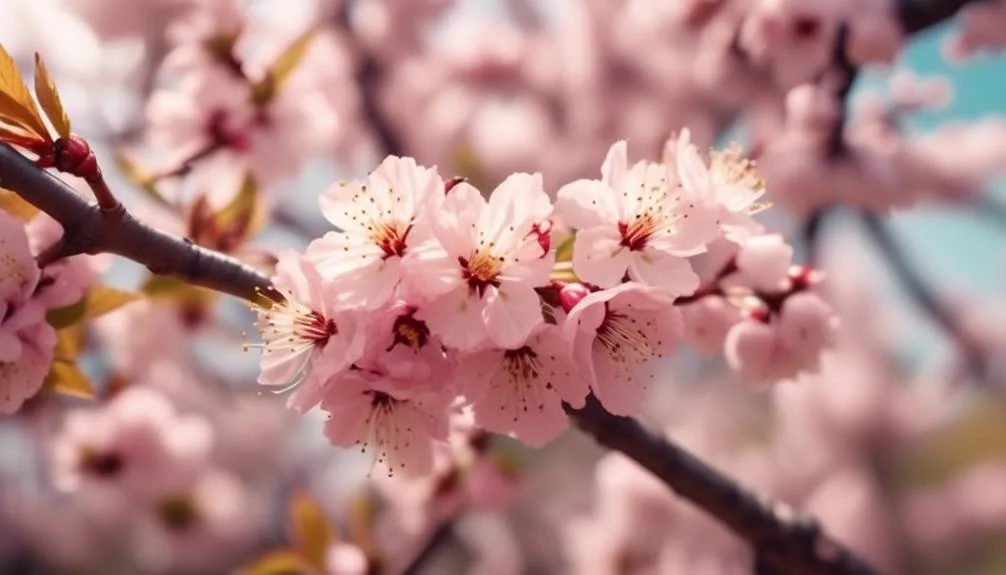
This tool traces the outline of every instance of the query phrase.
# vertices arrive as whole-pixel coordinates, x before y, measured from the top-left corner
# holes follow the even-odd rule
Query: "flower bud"
[[[722,350],[728,330],[741,320],[741,315],[739,310],[722,297],[713,295],[700,298],[697,302],[683,307],[682,311],[685,324],[685,337],[699,353],[706,355],[714,355]]]
[[[581,283],[571,283],[563,286],[559,292],[559,302],[565,312],[569,313],[581,300],[591,293],[591,290],[585,285]]]
[[[727,334],[725,341],[725,355],[729,365],[741,374],[745,382],[757,388],[761,388],[772,382],[771,375],[777,371],[775,363],[779,361],[780,347],[775,326],[751,318],[735,324]]]
[[[86,141],[73,133],[69,139],[60,139],[55,142],[54,147],[55,154],[53,166],[59,170],[89,180],[96,178],[100,173],[95,155]]]
[[[801,292],[789,296],[783,304],[778,322],[778,333],[783,343],[792,353],[806,361],[816,364],[817,357],[823,349],[833,342],[837,325],[837,318],[832,308],[816,294],[811,292]]]
[[[746,283],[755,290],[773,292],[783,288],[791,264],[793,253],[792,247],[786,244],[782,236],[777,234],[752,237],[743,245],[736,257],[736,263],[739,271]]]

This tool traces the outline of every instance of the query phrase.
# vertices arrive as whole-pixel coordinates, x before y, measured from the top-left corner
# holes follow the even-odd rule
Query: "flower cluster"
[[[258,325],[263,351],[261,384],[292,389],[290,405],[301,412],[320,405],[330,416],[324,431],[333,444],[370,451],[391,471],[423,472],[432,465],[434,442],[446,440],[451,412],[470,409],[477,425],[491,432],[513,435],[531,446],[543,446],[567,428],[564,408],[581,406],[590,392],[613,414],[638,415],[657,376],[652,360],[673,353],[686,328],[679,305],[709,292],[689,261],[716,240],[742,246],[734,267],[751,268],[750,291],[765,290],[766,275],[789,272],[789,251],[781,263],[761,245],[760,227],[751,217],[764,190],[751,162],[734,152],[713,152],[707,163],[685,132],[668,144],[664,162],[628,162],[626,142],[613,145],[602,167],[600,180],[578,180],[560,188],[554,206],[539,175],[511,174],[488,197],[465,181],[449,180],[409,158],[387,157],[365,182],[341,182],[329,188],[319,201],[323,214],[338,229],[311,243],[304,254],[281,254],[273,284],[284,295],[261,303]],[[806,282],[785,292],[763,292],[781,309],[780,338],[806,340],[799,353],[815,358],[827,341],[809,323],[807,305],[786,293],[804,290]],[[552,224],[560,221],[576,230],[571,257],[559,257]],[[741,333],[733,363],[747,372],[749,337]],[[808,364],[788,357],[790,346],[767,356],[787,367]],[[770,375],[782,377],[792,373],[780,366]]]

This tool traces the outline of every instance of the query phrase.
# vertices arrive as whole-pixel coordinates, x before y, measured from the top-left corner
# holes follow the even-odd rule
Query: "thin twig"
[[[771,503],[739,485],[669,440],[646,429],[634,419],[612,415],[591,395],[582,409],[565,408],[574,423],[604,446],[623,453],[659,478],[679,495],[718,519],[751,546],[760,563],[773,568],[773,573],[795,575],[878,575],[877,571],[835,540],[828,538],[813,521],[796,518],[787,507]]]
[[[960,350],[971,373],[980,379],[985,377],[987,361],[981,347],[961,327],[956,316],[948,309],[937,295],[915,270],[902,249],[877,215],[863,212],[859,215],[867,231],[890,266],[898,281],[920,310],[929,317],[947,333]]]

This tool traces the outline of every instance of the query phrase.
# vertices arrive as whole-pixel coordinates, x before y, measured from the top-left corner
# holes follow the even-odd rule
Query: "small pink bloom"
[[[449,356],[442,343],[430,331],[425,322],[416,317],[418,308],[403,302],[399,302],[368,317],[367,340],[363,357],[355,363],[362,370],[387,377],[397,388],[405,390],[443,390],[452,385],[455,366],[454,358]]]
[[[762,291],[772,292],[784,287],[792,261],[793,250],[779,234],[753,236],[746,240],[737,254],[735,261],[742,281],[745,286]]]
[[[96,487],[149,501],[170,491],[186,487],[208,464],[213,443],[213,430],[202,417],[179,414],[169,400],[159,393],[144,387],[129,387],[100,409],[81,409],[70,412],[59,435],[52,445],[53,469],[56,484],[63,490],[72,491],[85,487]]]
[[[715,212],[705,203],[687,193],[672,179],[665,165],[643,161],[628,167],[626,142],[622,141],[612,146],[602,167],[601,181],[579,180],[559,189],[556,210],[564,222],[579,230],[574,245],[573,265],[575,273],[583,280],[605,288],[619,284],[627,274],[632,280],[666,289],[677,295],[692,293],[700,282],[685,258],[705,251],[706,245],[719,234],[714,222]]]
[[[316,269],[307,259],[293,252],[280,254],[273,283],[286,299],[259,309],[259,319],[256,325],[262,336],[262,342],[253,346],[262,348],[262,369],[258,383],[271,386],[298,386],[289,401],[291,406],[301,411],[308,410],[319,402],[323,387],[328,379],[347,369],[363,355],[365,341],[364,331],[357,312],[337,310],[332,305],[333,299],[326,290]]]
[[[461,390],[472,403],[476,424],[488,431],[503,434],[511,434],[532,447],[543,447],[568,427],[568,421],[562,406],[563,400],[580,408],[588,391],[587,386],[573,364],[558,327],[544,323],[520,347],[482,351],[460,358],[457,376]]]
[[[564,335],[572,345],[573,357],[594,393],[607,410],[617,415],[633,416],[640,412],[654,374],[644,369],[651,360],[672,353],[682,333],[682,320],[680,311],[673,307],[673,297],[662,290],[635,283],[626,283],[612,289],[596,292],[585,298],[571,310],[564,326]]]
[[[684,324],[684,338],[699,352],[706,355],[714,355],[722,352],[723,347],[726,336],[732,326],[742,319],[741,310],[722,297],[713,295],[700,298],[697,302],[681,307]]]
[[[331,382],[326,387],[321,406],[330,415],[323,431],[332,444],[343,447],[356,447],[372,454],[376,463],[385,467],[391,476],[398,470],[410,475],[424,474],[432,468],[435,442],[447,440],[448,432],[448,409],[453,398],[449,393],[420,390],[401,390],[385,377],[365,371],[351,371]]]
[[[690,141],[690,133],[686,128],[675,138],[670,139],[665,147],[664,160],[671,169],[676,169],[682,185],[692,194],[714,204],[718,208],[717,220],[726,238],[738,243],[761,230],[761,226],[750,217],[762,207],[755,203],[765,192],[764,182],[755,171],[753,162],[742,157],[738,148],[710,152],[710,159],[708,167],[696,147]]]
[[[101,256],[78,255],[60,260],[49,264],[44,271],[37,295],[44,305],[49,309],[71,305],[79,301],[90,287],[97,283],[100,275],[107,267],[108,258]],[[28,222],[25,226],[32,252],[37,255],[60,239],[63,234],[63,227],[49,215],[41,212]]]
[[[540,300],[534,288],[547,284],[554,259],[554,251],[545,251],[542,231],[552,210],[551,203],[543,190],[541,175],[514,174],[500,184],[487,202],[475,188],[465,183],[456,184],[430,215],[430,222],[435,238],[409,254],[405,263],[409,292],[426,301],[417,314],[447,346],[463,351],[472,351],[489,342],[504,348],[519,346],[542,321]]]
[[[788,349],[803,360],[809,366],[817,367],[819,355],[823,349],[834,344],[838,325],[838,318],[832,308],[818,295],[812,292],[801,292],[789,296],[783,304],[779,318],[779,336]]]
[[[763,388],[796,372],[796,358],[789,354],[778,335],[777,326],[752,318],[738,323],[728,333],[725,342],[725,352],[727,361],[732,368],[739,372],[744,382],[755,388]]]
[[[443,182],[436,169],[418,166],[414,159],[388,156],[365,182],[341,182],[327,189],[320,201],[322,213],[341,232],[330,232],[322,238],[312,242],[307,253],[324,279],[332,283],[333,288],[346,306],[376,309],[386,304],[396,291],[402,274],[402,261],[411,246],[422,240],[416,228],[417,219],[427,203],[438,194],[443,194]]]
[[[26,400],[38,393],[52,361],[53,348],[56,342],[55,331],[45,321],[45,305],[36,295],[41,274],[29,248],[29,243],[23,224],[0,210],[0,415],[16,412]]]
[[[366,575],[370,567],[370,563],[365,553],[357,546],[351,543],[339,542],[328,548],[325,557],[326,575]]]

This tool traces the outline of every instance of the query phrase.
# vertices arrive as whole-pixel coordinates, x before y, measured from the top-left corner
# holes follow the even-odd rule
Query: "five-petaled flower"
[[[628,166],[626,142],[621,141],[612,146],[602,167],[602,180],[578,180],[559,189],[556,210],[566,223],[578,229],[573,249],[573,269],[581,279],[604,288],[618,285],[627,275],[631,280],[659,287],[677,294],[689,294],[699,286],[699,280],[686,258],[704,252],[707,244],[717,237],[716,212],[705,199],[682,187],[666,165],[644,161]]]

